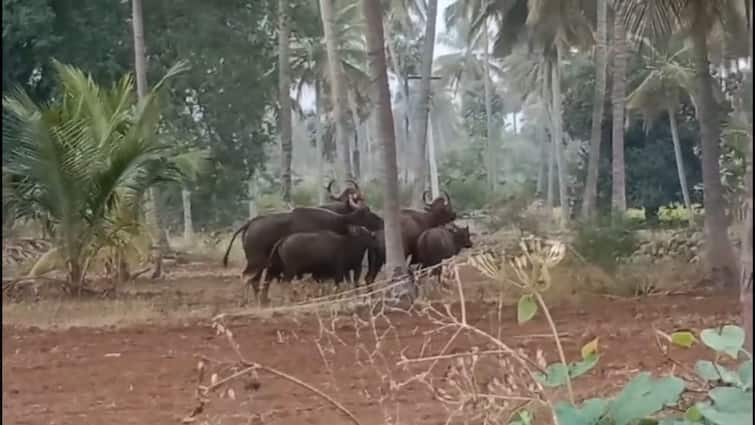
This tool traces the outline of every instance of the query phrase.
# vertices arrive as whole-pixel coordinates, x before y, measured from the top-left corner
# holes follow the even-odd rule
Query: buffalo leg
[[[242,305],[247,305],[249,298],[249,287],[251,286],[254,292],[255,302],[258,298],[259,290],[259,281],[263,270],[258,270],[254,275],[250,276],[245,279],[244,288],[244,294],[242,302]]]

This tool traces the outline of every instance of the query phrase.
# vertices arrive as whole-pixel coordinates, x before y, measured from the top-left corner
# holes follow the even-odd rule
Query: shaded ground
[[[224,337],[216,336],[206,320],[196,319],[160,324],[159,315],[146,324],[117,327],[47,330],[3,324],[3,422],[10,424],[178,424],[196,405],[197,353],[215,359],[231,361],[235,358]],[[437,354],[450,333],[437,333],[429,343],[422,332],[438,327],[424,319],[399,313],[390,315],[393,330],[381,344],[381,358],[369,365],[365,353],[374,349],[375,337],[350,316],[324,322],[339,339],[322,334],[317,316],[309,314],[284,315],[276,313],[265,318],[237,320],[229,325],[247,358],[285,372],[311,384],[340,401],[365,424],[385,424],[385,414],[402,424],[434,424],[446,422],[447,412],[423,384],[410,384],[400,390],[389,391],[386,379],[402,381],[427,365],[422,363],[405,370],[395,365],[401,357],[417,357],[424,342],[426,355]],[[738,297],[697,293],[616,301],[597,296],[576,306],[563,306],[552,309],[569,358],[577,357],[580,346],[596,336],[600,338],[601,362],[592,372],[576,381],[576,394],[583,396],[607,393],[640,370],[669,370],[669,361],[657,350],[653,328],[669,331],[682,328],[694,330],[737,321]],[[253,392],[234,385],[236,400],[214,397],[194,423],[223,424],[331,424],[350,423],[345,417],[321,398],[285,380],[260,372],[261,387]],[[237,279],[231,271],[219,278],[173,276],[176,280],[148,288],[158,294],[180,288],[178,305],[208,308],[206,316],[235,303],[238,291]],[[539,348],[554,362],[553,341],[542,336],[547,330],[540,319],[519,327],[515,322],[515,308],[505,307],[500,332],[502,341],[533,354]],[[469,322],[492,334],[498,333],[496,305],[477,301],[466,304]],[[489,343],[462,334],[447,352],[464,352],[474,345],[487,350]],[[683,362],[700,356],[705,350],[698,348],[688,351],[674,350],[674,358]],[[433,371],[440,381],[450,362],[440,362]],[[378,333],[387,330],[386,321],[377,326]],[[366,319],[363,312],[354,316]]]

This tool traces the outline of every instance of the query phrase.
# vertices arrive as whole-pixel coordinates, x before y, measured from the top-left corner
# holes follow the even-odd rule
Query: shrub
[[[587,260],[600,266],[609,271],[614,271],[620,259],[628,257],[634,253],[638,247],[639,243],[635,227],[628,219],[615,218],[611,220],[602,219],[597,223],[581,223],[577,224],[574,246],[575,250]]]
[[[658,220],[665,225],[674,226],[682,225],[690,221],[690,213],[684,205],[675,201],[667,206],[661,206],[658,211]],[[692,209],[693,219],[695,219],[702,216],[703,212],[701,204],[691,204]]]

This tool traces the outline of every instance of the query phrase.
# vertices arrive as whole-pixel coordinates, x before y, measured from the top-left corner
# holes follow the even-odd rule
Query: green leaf
[[[743,362],[738,369],[738,373],[741,387],[744,390],[752,390],[753,386],[753,364],[752,360],[748,360]]]
[[[560,425],[598,425],[605,414],[610,401],[606,399],[595,398],[587,400],[579,408],[575,407],[568,403],[564,402],[558,402],[554,408],[556,416]]]
[[[523,410],[518,413],[516,419],[509,423],[509,425],[533,425],[533,420],[532,415],[528,410]]]
[[[751,391],[746,392],[734,387],[717,387],[710,391],[709,396],[713,403],[705,402],[696,403],[696,407],[704,418],[713,423],[719,425],[748,425],[752,423],[753,417],[753,395]]]
[[[695,363],[695,371],[699,376],[707,381],[721,381],[725,383],[741,387],[743,384],[739,373],[728,369],[725,367],[706,360],[702,360]]]
[[[537,311],[538,307],[536,302],[533,296],[529,294],[526,294],[521,296],[518,302],[517,309],[517,319],[519,324],[525,323],[533,318]]]
[[[647,417],[661,410],[666,406],[676,404],[686,385],[684,381],[675,377],[667,377],[655,379],[648,373],[641,373],[631,380],[624,389],[611,404],[610,413],[616,425],[626,425]]]
[[[535,376],[542,385],[548,387],[558,387],[566,384],[568,378],[573,379],[588,372],[597,364],[599,357],[597,354],[591,354],[587,359],[577,362],[570,363],[567,368],[561,363],[555,363],[548,366],[545,371],[545,374],[536,372]]]
[[[699,410],[696,406],[690,406],[685,413],[685,419],[690,422],[702,422],[704,418],[703,417]]]
[[[545,374],[536,371],[535,376],[541,384],[547,387],[558,387],[566,384],[568,377],[568,368],[564,365],[560,363],[555,363],[546,367]]]
[[[724,353],[736,359],[744,344],[745,338],[744,330],[740,326],[727,325],[720,329],[706,329],[701,332],[700,336],[703,343],[710,348],[720,353]]]
[[[598,352],[598,347],[599,337],[597,337],[592,340],[583,346],[580,351],[582,356],[583,360],[587,359]]]
[[[589,371],[597,364],[599,357],[595,352],[584,359],[585,360],[580,361],[570,364],[569,370],[569,374],[571,378],[575,378]]]
[[[686,331],[682,331],[678,332],[671,333],[671,342],[675,345],[686,348],[690,348],[697,340],[692,332]]]

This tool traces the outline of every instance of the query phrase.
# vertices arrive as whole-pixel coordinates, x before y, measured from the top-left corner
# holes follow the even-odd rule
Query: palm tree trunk
[[[367,28],[366,34],[369,62],[369,67],[372,84],[372,97],[376,103],[375,108],[378,118],[377,137],[383,147],[384,179],[384,204],[383,208],[385,224],[386,266],[389,275],[395,271],[404,272],[405,267],[400,225],[398,176],[395,137],[391,107],[391,101],[386,68],[381,6],[379,2],[372,0],[361,0]]]
[[[713,80],[709,71],[708,51],[705,30],[692,29],[692,38],[696,74],[697,114],[700,125],[702,152],[703,198],[705,216],[704,229],[706,244],[706,255],[712,278],[719,284],[731,287],[736,283],[736,260],[727,232],[728,227],[719,168],[720,147],[719,143],[721,132],[717,107],[713,94]]]
[[[538,137],[537,137],[540,148],[540,152],[538,164],[538,169],[536,191],[537,197],[542,197],[546,190],[546,179],[548,159],[547,150],[548,145],[545,132],[542,128],[537,128],[536,130]]]
[[[598,13],[597,18],[597,35],[595,55],[596,67],[596,84],[594,93],[591,130],[591,137],[586,180],[582,204],[582,218],[586,220],[594,217],[597,199],[597,186],[599,174],[600,151],[606,89],[607,43],[608,0],[597,0]]]
[[[356,179],[360,179],[361,172],[360,167],[359,128],[360,122],[358,112],[358,107],[355,99],[355,95],[353,91],[349,90],[348,97],[353,126],[353,145],[350,153],[351,163],[353,174]]]
[[[290,39],[290,10],[288,0],[278,0],[278,30],[279,92],[279,123],[281,158],[281,168],[280,173],[282,198],[284,202],[290,202],[292,185],[291,165],[292,161],[292,123],[290,89],[291,84],[289,47]]]
[[[140,101],[146,96],[147,88],[145,41],[144,37],[143,16],[142,0],[132,0],[132,23],[134,43],[134,60],[136,79],[137,96]],[[153,244],[157,245],[156,253],[153,257],[153,268],[152,279],[160,278],[162,273],[162,260],[163,254],[169,249],[167,238],[161,228],[161,223],[158,203],[160,198],[157,187],[152,187],[149,191],[148,201],[146,206],[148,225],[152,230],[153,235]]]
[[[624,147],[624,122],[626,103],[626,84],[627,50],[626,32],[622,18],[615,18],[614,23],[614,34],[612,102],[613,113],[612,126],[612,213],[622,216],[626,210],[626,193]]]
[[[684,202],[684,203],[689,215],[689,222],[691,226],[694,222],[693,211],[692,212],[691,203],[686,177],[680,143],[677,120],[673,108],[669,107],[667,110],[672,136],[676,165]]]
[[[489,44],[487,27],[487,23],[484,23],[482,30],[483,46],[484,50],[483,55],[485,74],[483,78],[484,97],[486,114],[486,145],[487,179],[488,189],[491,193],[495,189],[495,185],[497,180],[496,169],[497,165],[494,142],[493,140],[494,134],[492,115],[492,93],[490,77],[489,62]]]
[[[321,82],[318,78],[315,82],[315,113],[316,117],[315,122],[317,159],[317,183],[318,205],[322,205],[325,203],[327,194],[325,188],[323,187],[325,176],[325,157],[323,135],[323,128],[321,118]]]
[[[753,71],[751,67],[746,77],[749,81],[742,85],[741,95],[745,98],[744,103],[749,119],[750,141],[747,145],[746,168],[745,178],[747,194],[746,199],[747,218],[745,222],[744,234],[742,240],[740,282],[740,300],[742,305],[743,325],[746,337],[745,347],[749,353],[753,352],[753,236],[753,142],[752,138],[753,126],[753,99],[752,95]],[[753,54],[752,11],[753,7],[752,0],[746,0],[749,36],[749,60],[751,65]],[[749,94],[744,91],[749,87]]]
[[[419,209],[423,208],[422,194],[425,190],[427,177],[427,137],[430,106],[430,98],[432,69],[436,32],[437,0],[428,0],[424,44],[420,72],[421,76],[417,101],[416,117],[417,127],[415,133],[416,138],[415,147],[415,165],[414,194],[412,198],[412,206]]]
[[[250,220],[256,217],[258,213],[257,209],[256,200],[256,177],[253,172],[249,178],[247,182],[248,211]]]
[[[438,140],[440,136],[440,131],[436,117],[432,113],[430,117],[431,125],[431,129],[428,144],[428,159],[430,170],[430,186],[433,199],[437,198],[440,194],[436,151],[438,144]]]
[[[336,131],[336,143],[339,159],[336,166],[336,173],[339,180],[352,179],[353,175],[349,153],[349,137],[346,110],[348,103],[346,90],[344,86],[344,81],[336,31],[336,22],[333,0],[319,0],[324,34],[328,59],[329,72],[332,94],[333,109],[335,117]]]
[[[562,102],[561,87],[561,68],[562,48],[559,42],[556,47],[556,64],[551,68],[552,74],[552,83],[553,97],[552,118],[554,130],[554,152],[558,175],[559,194],[560,216],[560,225],[565,226],[568,220],[569,215],[568,206],[566,176],[566,165],[563,156]]]
[[[183,218],[184,230],[184,239],[187,243],[193,240],[194,234],[191,205],[191,192],[187,187],[183,187],[181,192],[182,194]]]

